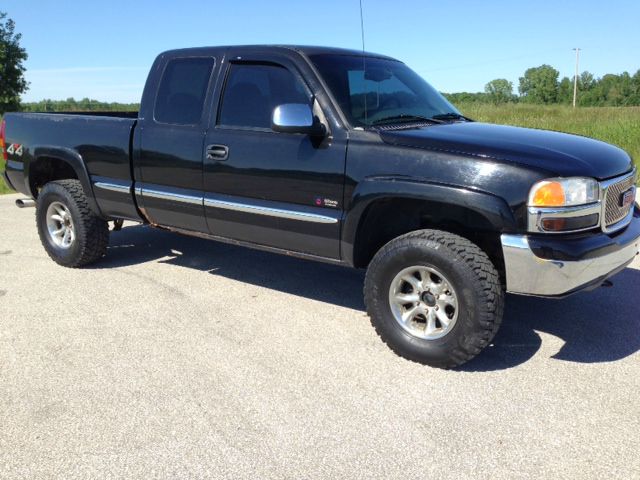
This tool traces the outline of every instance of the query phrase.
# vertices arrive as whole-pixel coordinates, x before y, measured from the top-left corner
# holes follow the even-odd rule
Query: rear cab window
[[[194,58],[179,58],[171,60],[166,65],[158,90],[154,107],[154,120],[160,123],[184,125],[192,125],[200,123],[203,111],[205,99],[207,95],[208,87],[215,60],[209,57],[196,57]]]

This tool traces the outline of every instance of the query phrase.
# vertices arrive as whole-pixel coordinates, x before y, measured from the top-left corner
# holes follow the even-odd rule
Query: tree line
[[[137,103],[103,102],[88,98],[77,100],[73,98],[68,98],[65,100],[55,100],[47,99],[36,102],[22,103],[21,110],[28,112],[57,112],[82,111],[86,112],[97,111],[139,111],[139,104]]]
[[[574,88],[574,79],[567,77],[559,78],[559,71],[547,64],[527,69],[519,79],[518,90],[518,95],[514,94],[514,87],[513,83],[503,78],[495,79],[487,83],[483,92],[473,93],[466,92],[445,94],[448,99],[454,103],[460,103],[471,102],[500,104],[512,102],[519,102],[535,104],[572,104]],[[640,69],[634,75],[624,72],[618,75],[614,74],[607,74],[599,78],[587,71],[582,72],[577,78],[577,104],[581,106],[640,106]]]

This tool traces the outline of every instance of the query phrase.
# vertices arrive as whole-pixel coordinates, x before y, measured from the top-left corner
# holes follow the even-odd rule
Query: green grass
[[[618,146],[627,151],[633,158],[637,166],[640,166],[640,107],[581,107],[574,109],[568,106],[548,106],[521,104],[509,104],[497,106],[482,104],[458,104],[458,109],[467,116],[478,121],[552,130],[583,135],[601,140]]]
[[[13,193],[6,184],[3,177],[2,176],[2,172],[3,174],[5,168],[4,163],[4,162],[0,157],[0,194],[11,193]]]
[[[458,107],[465,115],[478,121],[553,130],[584,135],[605,141],[616,145],[624,149],[634,158],[636,165],[640,166],[640,107],[580,107],[576,109],[566,106],[546,106],[522,104],[509,104],[497,106],[482,104],[459,104]],[[9,188],[0,179],[0,194],[10,192]],[[0,160],[0,174],[4,169],[4,163]]]

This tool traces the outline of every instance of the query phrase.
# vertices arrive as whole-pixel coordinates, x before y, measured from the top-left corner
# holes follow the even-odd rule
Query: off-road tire
[[[501,323],[504,306],[504,293],[498,272],[489,258],[479,247],[463,237],[443,231],[433,230],[419,230],[401,236],[384,245],[373,258],[366,273],[364,293],[366,307],[373,326],[383,341],[399,356],[430,366],[447,369],[462,365],[477,355],[491,342]],[[457,292],[459,310],[457,320],[448,333],[437,339],[425,339],[412,335],[404,329],[394,317],[390,306],[389,291],[393,279],[401,270],[416,265],[435,268],[444,274]]]
[[[70,180],[53,181],[45,185],[40,192],[36,204],[36,221],[40,240],[50,258],[62,266],[74,268],[81,267],[92,263],[103,257],[106,253],[109,240],[108,222],[96,215],[89,207],[86,196],[79,180]],[[75,239],[69,248],[64,249],[59,247],[52,241],[47,226],[47,208],[54,202],[58,202],[64,205],[70,212],[74,227]]]

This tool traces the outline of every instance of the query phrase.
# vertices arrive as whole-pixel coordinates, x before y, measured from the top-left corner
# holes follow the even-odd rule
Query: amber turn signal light
[[[548,207],[561,206],[565,205],[565,196],[564,189],[561,183],[553,181],[550,181],[538,187],[532,199],[532,206],[541,206]]]

